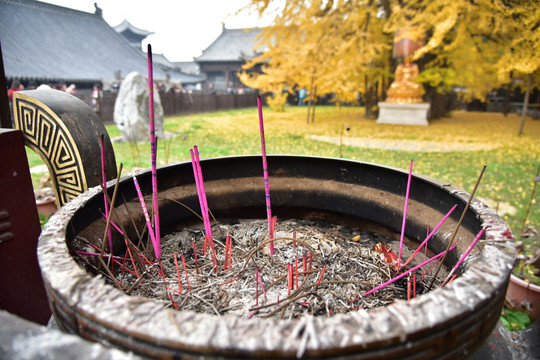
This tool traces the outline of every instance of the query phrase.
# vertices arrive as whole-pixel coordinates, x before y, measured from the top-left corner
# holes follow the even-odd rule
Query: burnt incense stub
[[[327,316],[303,315],[296,319],[248,318],[231,315],[220,316],[168,308],[161,303],[141,297],[126,295],[100,277],[86,271],[76,263],[69,251],[78,235],[90,241],[100,241],[105,225],[101,212],[103,195],[98,188],[93,188],[60,209],[49,221],[40,237],[38,249],[39,262],[54,315],[61,328],[86,338],[155,358],[298,358],[367,359],[383,357],[387,359],[453,359],[465,357],[481,345],[498,321],[514,259],[513,237],[503,220],[475,198],[457,234],[457,250],[446,258],[447,265],[454,266],[481,228],[486,230],[473,258],[467,258],[461,267],[460,274],[452,283],[407,301],[399,300],[386,307]],[[378,225],[382,231],[399,235],[408,173],[394,168],[359,162],[324,158],[289,156],[268,156],[273,213],[281,219],[291,218],[326,221],[331,224],[347,225],[364,222]],[[265,218],[264,182],[260,174],[260,156],[247,156],[201,160],[209,206],[216,218]],[[411,241],[421,243],[429,225],[432,229],[451,207],[458,204],[457,209],[430,242],[430,250],[436,253],[443,252],[469,198],[466,192],[420,175],[413,175],[405,234]],[[198,210],[191,163],[180,163],[158,169],[160,198],[172,198]],[[169,201],[161,200],[160,209],[162,233],[196,224],[198,220],[188,211]],[[124,195],[116,207],[119,214],[126,213],[136,195],[131,178],[127,177],[120,182],[118,191]],[[149,194],[151,185],[150,171],[136,174],[144,194]],[[115,247],[121,248],[123,238],[115,238]],[[132,230],[127,219],[124,224],[129,235]],[[111,192],[115,184],[111,181],[108,185]]]

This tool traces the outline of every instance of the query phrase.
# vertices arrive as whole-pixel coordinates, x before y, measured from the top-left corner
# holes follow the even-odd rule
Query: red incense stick
[[[128,243],[127,238],[124,237],[124,240],[126,245],[127,251],[129,255],[131,261],[137,277],[138,278],[140,277],[134,260],[129,246],[128,247]],[[123,267],[124,269],[124,266]]]
[[[303,261],[302,268],[304,275],[304,279],[306,275],[305,276],[306,268],[306,255],[304,252],[303,258],[302,262]]]
[[[177,272],[178,283],[179,287],[179,293],[182,294],[181,278],[180,277],[179,268],[177,259],[177,255],[178,254],[174,253],[174,259]]]
[[[232,251],[232,240],[230,236],[230,234],[229,232],[226,239],[225,258],[225,270],[226,270],[231,267],[232,264],[230,262],[230,254]]]
[[[228,259],[228,267],[229,269],[232,268],[232,238],[230,237],[230,233],[228,233],[229,242]],[[227,257],[227,254],[226,255]]]
[[[191,294],[191,289],[189,281],[187,269],[183,253],[181,256],[181,257],[183,265],[185,271],[186,279],[188,286],[190,294]]]
[[[318,288],[322,280],[324,273],[326,269],[326,265],[325,264],[323,268],[317,284],[317,288]]]
[[[293,277],[292,264],[288,263],[287,265],[288,273],[288,295],[290,295],[291,288],[293,287]]]
[[[417,297],[416,296],[416,273],[414,273],[413,276],[413,298]]]
[[[298,290],[299,285],[298,274],[298,256],[295,256],[295,273],[296,287]]]
[[[260,282],[261,288],[263,292],[264,296],[266,300],[268,299],[266,294],[264,286],[261,275],[259,274],[261,273],[257,273],[258,281]]]
[[[194,240],[192,240],[192,244],[194,252],[194,257],[196,269],[197,275],[199,272],[197,256],[197,250],[196,245]]]
[[[259,118],[260,132],[261,142],[262,156],[263,168],[265,187],[266,205],[268,222],[269,232],[270,239],[273,239],[272,222],[272,218],[270,197],[269,186],[268,169],[266,151],[264,129],[263,117],[262,112],[262,104],[260,96],[257,96],[257,101]],[[271,255],[274,255],[274,246],[273,242],[270,242],[270,251]]]

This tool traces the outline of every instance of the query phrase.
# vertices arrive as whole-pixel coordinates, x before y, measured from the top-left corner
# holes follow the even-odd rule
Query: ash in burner
[[[131,260],[136,250],[131,246],[132,255],[127,254],[122,266],[115,265],[115,284],[122,287],[126,293],[160,301],[180,310],[189,310],[217,315],[231,314],[245,318],[256,317],[296,318],[306,314],[317,316],[329,316],[362,309],[370,309],[388,305],[397,299],[407,299],[420,295],[431,281],[431,263],[366,297],[360,295],[397,276],[396,267],[399,244],[379,235],[366,232],[356,232],[341,226],[303,220],[280,221],[274,243],[275,255],[269,255],[268,224],[266,220],[237,220],[213,226],[214,240],[214,252],[208,243],[204,254],[204,233],[202,225],[188,228],[163,236],[161,244],[162,253],[161,264],[147,262],[143,256],[138,260]],[[401,253],[404,262],[414,251],[404,245]],[[423,262],[424,255],[423,250],[407,268]],[[442,272],[438,275],[442,280],[447,275]],[[226,238],[230,233],[230,247]]]

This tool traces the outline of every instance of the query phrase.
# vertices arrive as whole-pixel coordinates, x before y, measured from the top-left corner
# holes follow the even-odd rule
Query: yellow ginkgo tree
[[[275,19],[274,25],[264,29],[260,41],[268,45],[268,50],[244,66],[246,70],[262,64],[262,74],[246,72],[239,77],[246,85],[271,93],[276,97],[280,97],[284,90],[292,91],[304,88],[308,91],[308,105],[314,104],[318,96],[332,94],[335,102],[349,102],[356,101],[359,94],[370,93],[375,100],[382,87],[373,85],[385,83],[382,77],[390,75],[388,62],[391,53],[390,36],[382,31],[382,20],[378,15],[378,4],[373,1],[360,2],[356,1],[305,1],[293,0],[284,2],[283,9]],[[268,8],[270,2],[262,0],[253,0],[251,4],[263,13]],[[314,108],[308,107],[308,122],[313,121]]]
[[[537,86],[540,61],[536,51],[540,46],[540,1],[514,0],[280,0],[281,9],[276,16],[273,25],[264,30],[261,40],[270,45],[267,51],[247,65],[246,70],[257,64],[263,64],[263,75],[242,76],[248,85],[277,94],[274,88],[277,84],[290,91],[295,88],[304,87],[309,90],[312,100],[318,95],[332,94],[335,101],[354,101],[359,93],[366,104],[366,113],[381,99],[390,84],[397,61],[391,57],[396,37],[400,30],[407,29],[408,36],[424,44],[412,55],[422,70],[417,80],[436,92],[443,93],[457,90],[462,100],[485,99],[490,90],[511,84],[513,79],[522,78],[528,80],[529,88]],[[269,10],[271,0],[251,0],[251,6],[261,13]]]

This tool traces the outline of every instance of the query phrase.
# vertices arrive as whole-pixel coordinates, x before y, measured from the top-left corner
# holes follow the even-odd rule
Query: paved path
[[[407,140],[372,139],[365,138],[343,137],[343,146],[352,146],[364,148],[401,151],[424,152],[444,152],[467,151],[491,150],[499,147],[495,144],[469,143],[462,143],[454,142],[450,143],[446,142],[442,143],[433,141]],[[307,137],[310,139],[338,144],[340,144],[340,137],[334,136],[320,136],[312,135]]]

